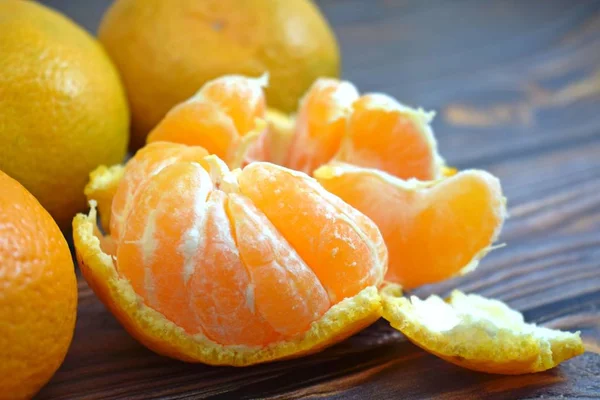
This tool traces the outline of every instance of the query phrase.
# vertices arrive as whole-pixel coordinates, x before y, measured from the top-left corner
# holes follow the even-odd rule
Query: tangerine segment
[[[401,284],[404,288],[413,288],[424,284],[437,282],[474,269],[479,261],[490,249],[491,245],[499,234],[505,217],[505,200],[498,180],[487,172],[476,170],[463,171],[451,177],[436,181],[422,182],[415,180],[404,181],[378,170],[355,167],[340,163],[333,163],[315,170],[315,176],[324,188],[339,196],[374,221],[380,229],[389,251],[389,267],[385,280]]]
[[[234,124],[238,133],[242,136],[254,129],[256,118],[264,119],[266,110],[266,103],[263,90],[268,84],[268,76],[264,75],[259,78],[250,78],[239,75],[226,75],[206,83],[203,87],[197,94],[195,100],[204,100],[218,105],[230,117]]]
[[[437,145],[429,124],[433,117],[434,113],[427,113],[420,109],[415,110],[401,104],[394,99],[384,94],[368,94],[363,96],[354,103],[352,112],[348,120],[347,133],[335,158],[337,161],[350,163],[359,166],[380,169],[402,179],[415,178],[422,180],[431,180],[439,177],[442,162],[437,152]]]
[[[111,207],[110,228],[111,236],[119,239],[122,232],[122,224],[130,211],[133,200],[139,188],[152,176],[174,162],[187,160],[192,161],[201,161],[208,153],[203,147],[187,146],[176,143],[157,142],[148,145],[138,151],[133,158],[129,160],[122,173],[124,178],[119,181],[119,185],[115,192]],[[89,193],[105,194],[110,194],[107,185],[99,175],[105,175],[103,170],[99,170],[97,179],[91,180],[86,189]],[[101,204],[107,203],[104,198]]]
[[[148,144],[158,141],[165,141],[204,147],[212,154],[216,154],[225,159],[228,155],[230,148],[237,138],[238,134],[234,122],[219,105],[204,101],[197,101],[192,98],[186,102],[178,105],[171,109],[164,118],[151,132],[146,139]]]
[[[240,151],[245,152],[253,141],[265,134],[266,128],[265,118],[266,108],[263,90],[268,81],[267,75],[257,79],[236,75],[226,75],[206,83],[196,94],[186,101],[173,107],[148,136],[147,143],[159,141],[167,141],[203,147],[207,149],[209,153],[215,154],[232,165],[239,166],[240,158]]]
[[[251,200],[266,216],[315,273],[328,294],[332,304],[354,295],[366,286],[377,285],[381,282],[387,266],[387,252],[380,233],[372,221],[346,204],[339,198],[326,191],[313,179],[302,173],[268,163],[251,163],[237,177],[240,192]]]
[[[233,193],[229,197],[228,208],[240,255],[253,283],[247,287],[245,299],[248,307],[255,309],[267,320],[276,331],[286,337],[290,337],[309,328],[310,324],[322,316],[331,306],[326,292],[315,274],[291,247],[262,212],[246,197]]]
[[[197,210],[193,224],[188,229],[183,239],[183,252],[186,258],[184,265],[184,277],[189,283],[190,303],[207,337],[219,343],[230,345],[242,344],[259,345],[279,340],[283,338],[260,313],[253,302],[253,294],[256,286],[263,287],[253,283],[254,279],[245,266],[236,243],[235,234],[228,211],[228,197],[223,191],[215,190],[209,194],[204,212]]]
[[[186,275],[187,264],[184,237],[188,231],[190,222],[195,218],[196,210],[204,211],[208,195],[212,188],[212,182],[209,175],[198,163],[174,163],[160,171],[141,188],[131,204],[131,210],[123,222],[123,233],[121,237],[112,236],[117,246],[116,258],[119,273],[128,279],[136,293],[141,296],[145,303],[158,311],[190,333],[202,332],[197,317],[190,306],[186,288],[189,279]]]
[[[296,127],[287,158],[286,166],[293,169],[309,173],[321,165],[331,160],[338,150],[346,129],[346,118],[350,112],[352,103],[358,98],[358,90],[349,82],[326,78],[322,78],[315,81],[302,100],[299,108]]]
[[[436,296],[431,296],[425,300],[421,300],[414,296],[410,298],[397,297],[396,289],[392,287],[382,290],[383,315],[393,327],[399,330],[416,345],[445,360],[465,368],[484,372],[502,374],[522,374],[543,371],[551,368],[568,359],[584,353],[584,349],[579,332],[573,333],[541,327],[525,322],[522,314],[510,308],[504,303],[472,294],[467,295],[455,290],[446,302]]]
[[[129,280],[119,275],[112,257],[102,251],[100,244],[102,238],[96,228],[96,210],[93,202],[89,215],[78,214],[73,220],[74,242],[78,261],[82,272],[89,285],[131,334],[146,346],[158,353],[185,361],[221,365],[243,366],[309,354],[340,341],[376,321],[381,314],[381,305],[377,289],[373,286],[366,287],[352,297],[346,299],[331,307],[305,331],[297,334],[293,338],[278,340],[262,346],[242,345],[224,345],[211,339],[202,333],[191,335],[155,309],[140,301]],[[224,293],[213,286],[205,288],[211,291],[206,293],[218,301]],[[246,329],[245,337],[251,337],[255,331]],[[223,277],[228,274],[220,268]],[[210,284],[212,277],[205,281]],[[297,298],[295,304],[302,300]]]

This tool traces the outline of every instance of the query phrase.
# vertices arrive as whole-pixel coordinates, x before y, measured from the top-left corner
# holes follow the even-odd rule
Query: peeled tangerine
[[[393,327],[401,331],[410,341],[427,351],[447,361],[465,368],[483,372],[503,374],[520,374],[538,372],[553,368],[563,361],[583,353],[584,349],[579,332],[573,333],[541,327],[525,322],[521,313],[511,309],[500,301],[488,299],[474,294],[467,295],[455,290],[446,302],[437,296],[431,296],[424,301],[413,296],[409,299],[405,297],[399,297],[400,291],[397,287],[389,286],[382,290],[383,315]]]
[[[380,233],[372,221],[327,191],[308,175],[260,161],[232,171],[217,157],[200,148],[156,141],[141,149],[125,167],[101,168],[93,176],[87,191],[89,198],[104,202],[103,210],[111,209],[110,234],[103,236],[96,227],[96,211],[94,205],[89,215],[79,214],[74,220],[74,241],[81,269],[88,283],[132,335],[156,352],[184,360],[219,365],[246,365],[311,353],[341,340],[375,321],[382,313],[377,287],[382,281],[387,265],[387,251]]]
[[[97,203],[103,228],[111,234],[102,235],[96,225],[95,205],[88,216],[79,214],[74,221],[75,244],[82,272],[93,289],[134,336],[155,351],[184,360],[212,364],[245,365],[306,354],[334,343],[365,327],[382,315],[423,349],[466,368],[495,373],[516,374],[545,370],[584,351],[578,334],[556,331],[524,323],[522,315],[497,301],[455,292],[447,303],[434,296],[426,300],[399,298],[399,284],[408,289],[441,281],[473,270],[498,237],[507,212],[499,181],[487,172],[476,170],[457,171],[443,165],[430,125],[433,114],[410,108],[383,94],[360,95],[352,83],[331,79],[317,79],[302,101],[295,120],[266,108],[263,89],[267,79],[225,76],[206,83],[194,97],[172,109],[147,138],[149,143],[126,166],[100,167],[93,172],[85,194]],[[379,296],[377,289],[384,277],[389,284]],[[293,169],[288,169],[256,160],[267,160]],[[303,173],[313,173],[321,185]]]

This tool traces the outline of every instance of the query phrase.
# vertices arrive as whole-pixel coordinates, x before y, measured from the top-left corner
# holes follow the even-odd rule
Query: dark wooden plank
[[[442,152],[452,166],[488,169],[502,179],[511,215],[500,240],[508,245],[491,253],[474,274],[415,290],[415,294],[446,293],[455,288],[498,298],[523,311],[528,320],[562,329],[581,330],[589,352],[549,372],[513,377],[480,374],[454,367],[414,347],[382,320],[344,342],[318,354],[300,359],[240,369],[186,364],[155,355],[134,341],[105,309],[81,279],[79,314],[74,342],[63,366],[38,398],[45,399],[165,398],[176,399],[208,397],[223,398],[430,398],[459,399],[468,398],[600,398],[600,1],[549,0],[544,2],[463,0],[455,2],[406,0],[325,0],[318,2],[338,33],[344,56],[344,74],[364,91],[385,91],[410,104],[439,110],[434,124]],[[92,33],[108,0],[86,1],[45,0],[83,22]]]

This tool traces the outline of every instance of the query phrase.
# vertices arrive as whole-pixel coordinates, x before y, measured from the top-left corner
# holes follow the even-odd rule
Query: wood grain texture
[[[581,330],[589,352],[551,371],[525,376],[496,376],[470,372],[444,362],[414,347],[383,320],[329,350],[306,358],[241,369],[186,364],[155,355],[134,341],[120,326],[80,278],[79,316],[74,341],[64,364],[49,385],[40,393],[39,399],[186,399],[208,397],[229,399],[280,398],[347,398],[351,399],[420,398],[460,399],[469,398],[503,399],[600,398],[600,2],[559,0],[535,1],[459,1],[325,0],[318,2],[333,25],[341,43],[344,59],[344,75],[364,91],[384,91],[407,103],[439,110],[434,125],[442,153],[450,164],[463,168],[486,168],[501,178],[509,203],[510,218],[500,239],[508,245],[491,253],[472,275],[417,290],[416,294],[446,293],[455,287],[500,299],[523,312],[528,320],[560,329]],[[108,1],[48,0],[48,4],[67,11],[93,31]]]

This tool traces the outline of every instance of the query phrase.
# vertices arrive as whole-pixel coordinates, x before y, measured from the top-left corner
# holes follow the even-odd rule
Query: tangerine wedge
[[[426,112],[421,109],[413,109],[400,103],[391,97],[384,94],[365,94],[353,104],[353,111],[349,118],[347,126],[347,132],[335,157],[336,161],[344,162],[359,166],[379,169],[400,178],[406,179],[413,178],[424,180],[430,180],[440,177],[443,162],[437,151],[437,145],[430,126],[434,113]]]
[[[391,97],[383,94],[366,94],[360,97],[356,89],[351,83],[334,79],[319,79],[312,86],[302,100],[299,108],[294,135],[285,166],[311,174],[317,167],[333,160],[365,167],[380,169],[400,178],[415,178],[423,180],[431,180],[441,176],[444,163],[437,151],[437,145],[430,126],[434,113],[412,108],[401,104]]]
[[[393,285],[382,289],[383,316],[393,327],[401,331],[410,341],[427,351],[445,360],[462,367],[477,371],[511,375],[538,372],[553,368],[563,361],[584,353],[584,348],[579,332],[573,333],[541,327],[525,322],[522,314],[510,308],[504,303],[474,294],[465,294],[455,289],[446,302],[434,294],[424,301],[412,295],[410,299],[400,296],[400,290]]]
[[[269,78],[265,75],[259,78],[250,78],[238,75],[226,75],[206,83],[194,96],[172,108],[147,137],[147,143],[158,141],[166,141],[203,147],[211,154],[215,154],[229,165],[236,167],[241,165],[247,152],[252,150],[253,156],[265,160],[266,156],[262,154],[267,126],[266,119],[266,106],[263,88],[267,85]]]
[[[408,289],[425,284],[438,282],[469,271],[475,268],[478,262],[489,250],[500,232],[506,214],[505,203],[499,181],[488,172],[477,170],[466,170],[449,177],[434,181],[402,180],[379,170],[356,167],[342,163],[331,163],[316,170],[314,175],[324,188],[341,198],[373,220],[380,229],[389,250],[389,266],[385,281],[397,283]]]
[[[344,339],[378,319],[382,310],[377,289],[387,269],[387,251],[380,232],[372,221],[327,191],[307,175],[265,162],[256,162],[232,171],[215,155],[206,156],[204,149],[157,141],[136,154],[123,169],[103,168],[91,177],[103,183],[89,183],[92,208],[88,215],[78,214],[74,220],[74,243],[82,273],[92,288],[133,336],[156,352],[183,360],[218,365],[247,365],[311,353]],[[107,198],[115,185],[119,186],[112,200],[110,234],[102,235],[96,225],[95,197]]]
[[[346,132],[347,119],[351,112],[353,103],[359,98],[358,91],[352,83],[331,78],[320,78],[315,82],[301,100],[291,145],[285,163],[287,167],[310,174],[315,168],[330,161],[338,151]]]

